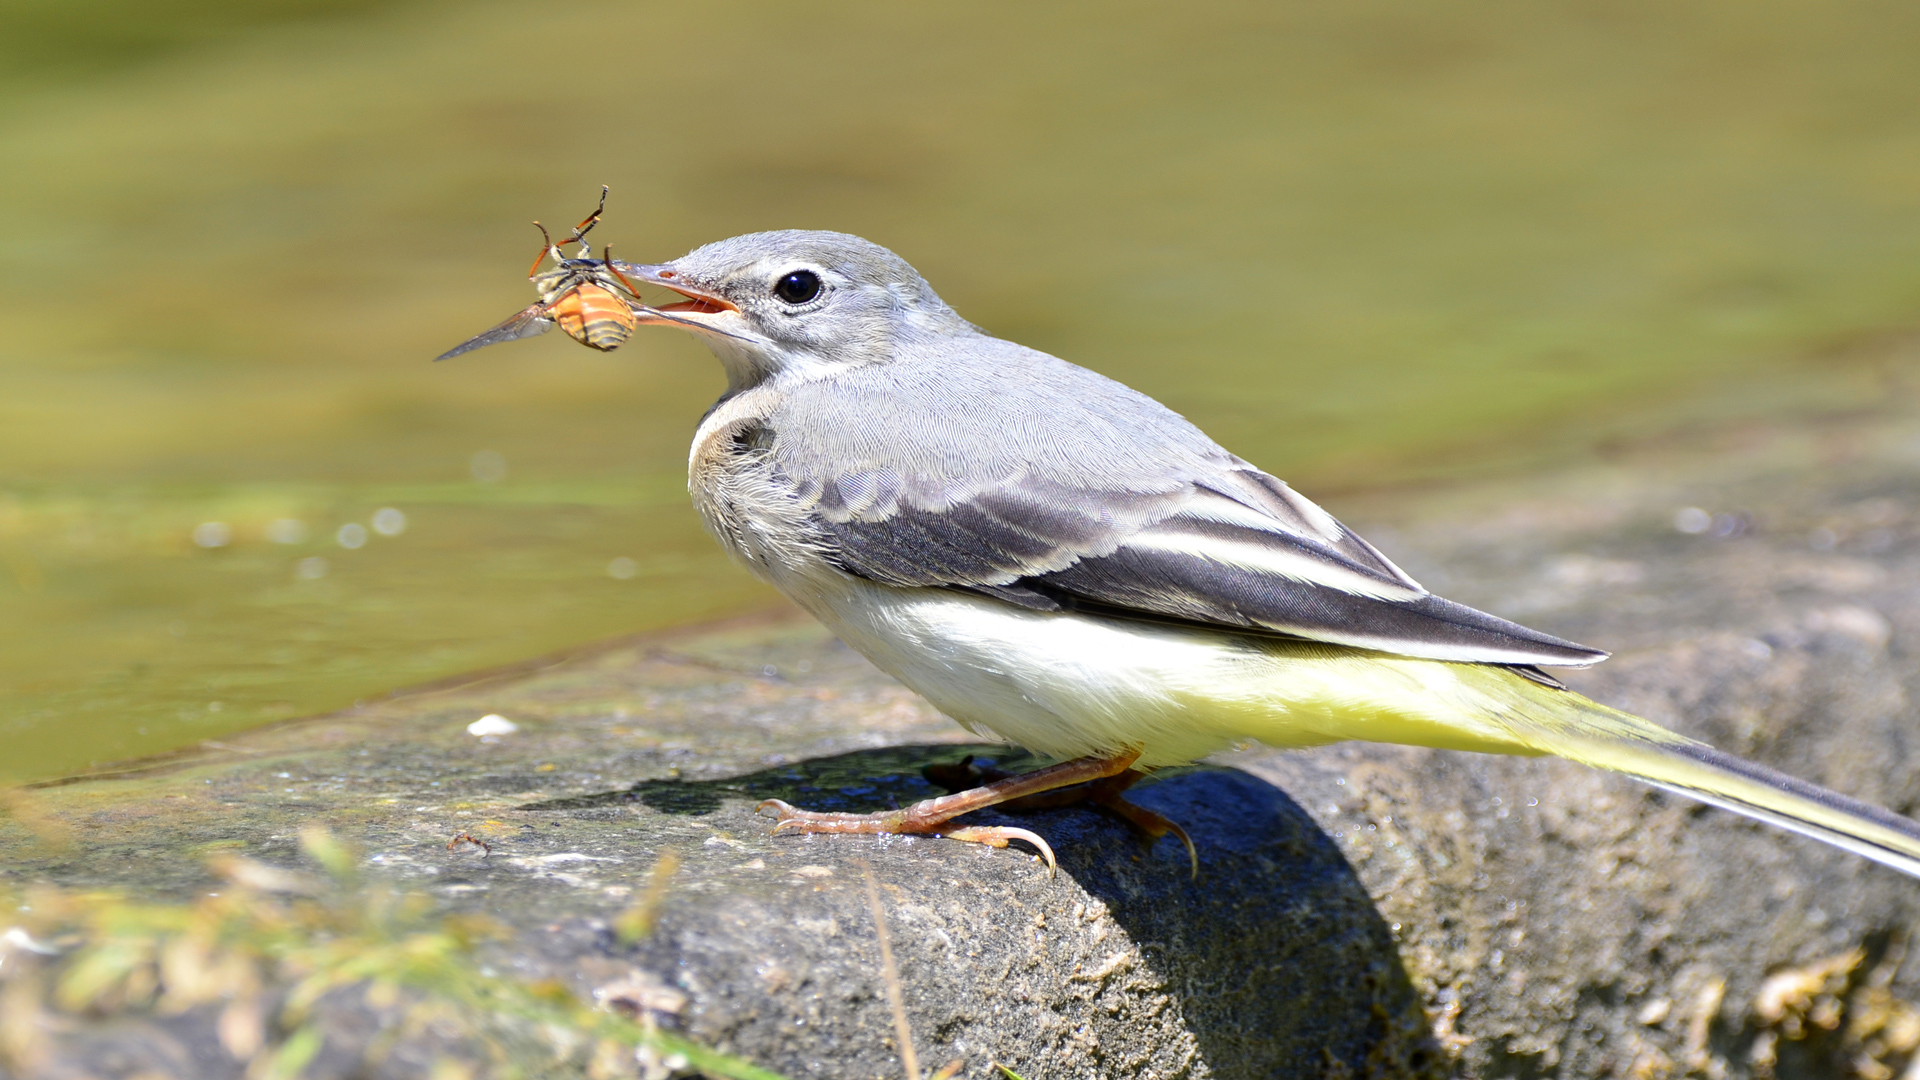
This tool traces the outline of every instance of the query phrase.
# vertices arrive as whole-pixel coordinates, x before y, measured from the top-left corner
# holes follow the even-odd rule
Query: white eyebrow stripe
[[[1173,530],[1150,528],[1130,537],[1122,547],[1148,549],[1234,566],[1256,573],[1283,577],[1289,580],[1383,600],[1411,600],[1425,593],[1285,546],[1233,540]]]

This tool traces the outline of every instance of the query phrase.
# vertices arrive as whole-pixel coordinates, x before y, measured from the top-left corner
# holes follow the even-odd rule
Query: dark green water
[[[680,489],[686,439],[721,379],[698,346],[659,330],[606,357],[552,335],[433,365],[426,359],[529,302],[530,219],[577,220],[605,182],[614,194],[600,238],[641,262],[754,228],[825,227],[861,233],[901,251],[967,318],[1160,395],[1242,454],[1322,495],[1363,485],[1562,459],[1656,411],[1674,421],[1833,343],[1911,322],[1920,299],[1920,11],[1901,4],[1762,3],[1689,9],[1660,4],[748,5],[199,2],[162,21],[118,1],[10,5],[0,21],[0,438],[0,779],[54,775],[597,638],[747,609],[770,600],[702,537]],[[385,507],[406,517],[397,536],[370,530]],[[506,466],[497,480],[473,476],[481,451]],[[217,521],[228,542],[200,547],[194,530]],[[367,531],[362,547],[340,546],[343,525]]]

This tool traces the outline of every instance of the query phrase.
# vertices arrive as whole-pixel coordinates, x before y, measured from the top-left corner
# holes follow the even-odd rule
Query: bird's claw
[[[1035,847],[1048,865],[1050,878],[1057,876],[1057,862],[1050,846],[1041,836],[1029,830],[1013,827],[965,826],[933,834],[946,838],[983,844],[995,848],[1005,848],[1010,840],[1020,840]]]

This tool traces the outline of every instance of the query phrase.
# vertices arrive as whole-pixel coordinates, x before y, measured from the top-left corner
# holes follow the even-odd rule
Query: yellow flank
[[[1505,754],[1566,756],[1604,767],[1617,768],[1573,748],[1590,742],[1688,746],[1691,741],[1649,722],[1595,703],[1574,692],[1544,686],[1498,666],[1406,658],[1317,643],[1242,638],[1234,676],[1180,694],[1183,705],[1231,734],[1278,746],[1302,746],[1357,740]]]
[[[1234,733],[1279,746],[1306,746],[1344,740],[1361,740],[1506,754],[1552,755],[1628,776],[1831,843],[1911,874],[1920,875],[1920,829],[1896,815],[1732,756],[1572,692],[1543,686],[1501,667],[1399,658],[1310,643],[1246,642],[1241,646],[1244,677],[1220,681],[1211,692],[1188,693],[1185,702],[1194,713]]]
[[[1548,731],[1580,722],[1649,740],[1678,739],[1649,724],[1602,711],[1576,695],[1544,687],[1502,668],[1387,655],[1343,646],[1087,616],[1032,612],[946,590],[901,590],[861,584],[822,587],[791,577],[782,582],[851,646],[927,697],[946,714],[976,730],[989,730],[1036,751],[1064,757],[1138,748],[1143,766],[1178,765],[1248,738],[1286,749],[1360,740],[1509,754],[1560,753]]]

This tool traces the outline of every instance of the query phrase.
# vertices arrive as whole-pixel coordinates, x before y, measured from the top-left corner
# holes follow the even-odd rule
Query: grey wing
[[[1608,655],[1432,595],[1364,540],[1277,479],[1237,462],[1238,466],[1164,492],[1090,491],[1015,479],[965,496],[936,509],[919,509],[898,498],[861,498],[865,478],[823,485],[814,511],[842,566],[851,573],[893,585],[962,588],[1038,610],[1082,609],[1272,633],[1430,659],[1515,665],[1585,666]]]
[[[536,303],[494,327],[462,343],[435,358],[436,362],[448,359],[479,348],[494,344],[538,335],[549,331],[554,325],[554,321],[547,317],[548,305],[544,303]]]

